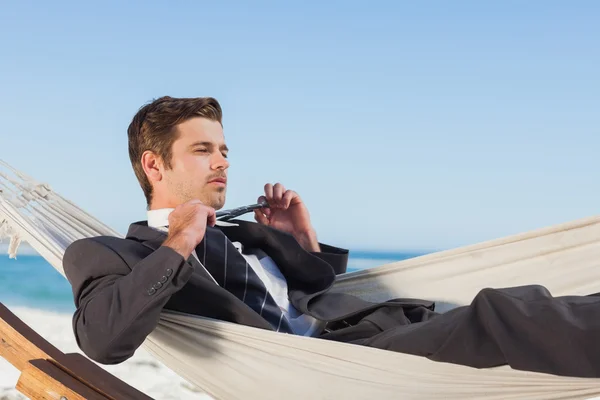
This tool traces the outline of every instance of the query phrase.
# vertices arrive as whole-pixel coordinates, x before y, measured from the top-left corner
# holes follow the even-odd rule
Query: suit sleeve
[[[67,277],[72,286],[76,310],[73,317],[73,327],[78,346],[88,357],[102,364],[118,364],[130,358],[156,326],[163,308],[173,294],[184,286],[193,273],[193,267],[187,263],[181,255],[169,247],[162,246],[130,268],[126,262],[112,249],[106,245],[93,239],[84,239],[72,243],[67,249],[63,258],[63,266]]]
[[[348,256],[349,252],[348,250],[320,243],[321,252],[311,252],[311,254],[316,256],[323,260],[332,266],[336,275],[346,273],[347,268]]]

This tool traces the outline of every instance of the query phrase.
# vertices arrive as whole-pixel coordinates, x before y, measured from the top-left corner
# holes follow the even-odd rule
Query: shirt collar
[[[170,214],[174,209],[172,208],[164,208],[162,209],[148,210],[147,213],[148,226],[157,229],[167,231],[169,223],[168,218]]]

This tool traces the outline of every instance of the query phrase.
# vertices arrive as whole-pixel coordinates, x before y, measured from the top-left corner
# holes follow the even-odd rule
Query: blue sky
[[[306,202],[321,240],[355,249],[420,250],[451,248],[596,214],[600,205],[600,44],[600,3],[591,1],[413,2],[239,2],[99,2],[95,5],[67,2],[0,1],[0,158],[42,181],[123,233],[131,221],[145,218],[144,198],[131,169],[127,154],[126,128],[138,107],[158,96],[214,96],[222,103],[231,163],[227,208],[255,202],[266,182],[280,181],[299,192]]]

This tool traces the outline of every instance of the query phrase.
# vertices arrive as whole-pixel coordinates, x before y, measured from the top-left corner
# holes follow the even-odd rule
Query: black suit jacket
[[[129,358],[156,326],[163,308],[271,330],[267,321],[232,294],[215,283],[192,255],[187,260],[170,248],[162,245],[167,235],[148,227],[145,221],[131,224],[125,239],[112,237],[94,237],[76,241],[67,248],[63,260],[65,273],[72,286],[76,310],[73,319],[73,327],[78,345],[87,356],[101,363],[108,364],[119,363]],[[287,280],[290,301],[300,311],[325,321],[331,321],[373,306],[356,298],[346,298],[342,295],[322,296],[334,285],[336,274],[345,273],[349,251],[321,243],[321,252],[306,252],[291,235],[253,222],[235,220],[237,227],[208,227],[208,231],[219,229],[232,241],[239,241],[245,246],[262,248],[276,263]],[[243,257],[238,252],[232,252],[232,256]]]

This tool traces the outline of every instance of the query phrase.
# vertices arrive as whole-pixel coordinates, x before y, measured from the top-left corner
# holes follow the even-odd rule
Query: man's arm
[[[336,275],[346,273],[347,267],[348,257],[349,251],[345,249],[339,248],[321,243],[319,243],[320,252],[310,252],[311,254],[316,256],[328,263],[333,268]]]
[[[130,268],[116,252],[96,239],[84,239],[75,242],[67,248],[63,260],[65,273],[72,286],[76,308],[73,320],[73,327],[78,345],[87,356],[101,364],[115,364],[129,359],[157,325],[161,311],[172,295],[186,284],[193,272],[193,267],[186,262],[182,255],[170,247],[162,246]]]
[[[294,236],[297,241],[305,250],[327,262],[332,266],[336,275],[345,273],[347,268],[348,254],[348,250],[320,243],[317,238],[316,232],[312,228],[309,232],[303,233],[295,233]]]

